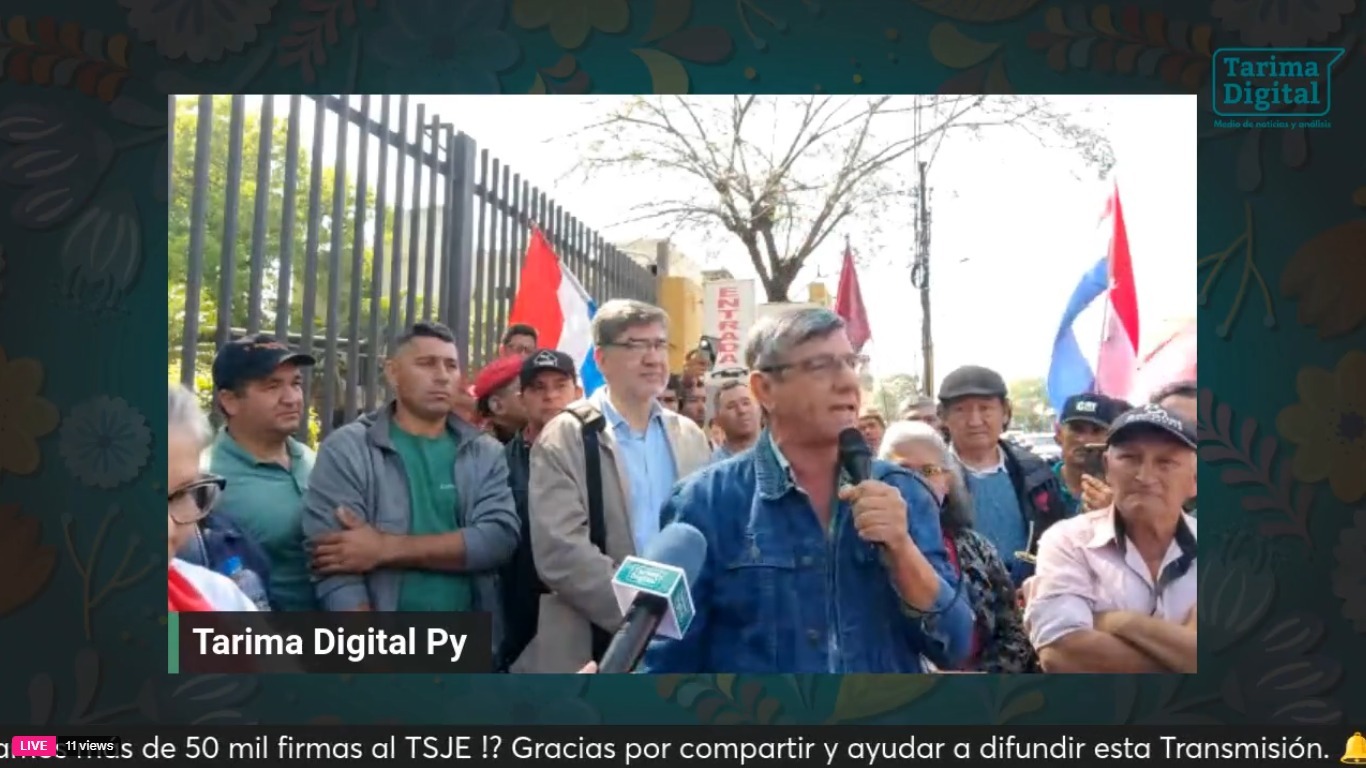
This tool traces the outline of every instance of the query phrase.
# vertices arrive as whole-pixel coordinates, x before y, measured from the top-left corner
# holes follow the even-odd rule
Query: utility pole
[[[922,388],[926,396],[933,397],[935,385],[933,354],[933,341],[931,321],[930,284],[930,216],[926,181],[927,161],[918,163],[919,181],[917,192],[917,205],[915,217],[916,251],[911,277],[912,283],[919,291],[922,311]]]

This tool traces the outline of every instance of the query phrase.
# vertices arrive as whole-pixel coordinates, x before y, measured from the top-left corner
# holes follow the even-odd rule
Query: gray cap
[[[970,365],[958,368],[948,374],[941,383],[938,395],[941,403],[946,403],[959,398],[972,396],[1007,398],[1008,388],[1002,376],[994,370],[980,366]]]

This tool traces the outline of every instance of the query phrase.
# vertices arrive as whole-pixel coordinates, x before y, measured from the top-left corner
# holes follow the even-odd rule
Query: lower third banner
[[[362,726],[166,728],[104,726],[55,732],[16,732],[12,726],[1,730],[0,757],[101,758],[241,765],[291,761],[383,760],[388,766],[471,760],[479,765],[636,766],[738,766],[774,765],[824,767],[893,765],[907,763],[932,766],[1037,763],[1131,765],[1167,763],[1202,764],[1235,761],[1237,766],[1366,762],[1366,739],[1358,732],[1325,728],[1174,727],[1170,728],[1094,726],[1052,727],[921,726],[725,727],[600,726],[595,728],[543,726],[512,728]]]

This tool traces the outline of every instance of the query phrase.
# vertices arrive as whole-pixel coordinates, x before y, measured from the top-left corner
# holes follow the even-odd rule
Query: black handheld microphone
[[[840,467],[850,478],[851,484],[856,485],[870,478],[871,474],[872,455],[869,447],[861,432],[856,428],[850,427],[842,431],[839,436],[839,455]],[[873,545],[881,549],[884,545],[880,544]]]
[[[858,429],[851,427],[842,431],[839,436],[839,455],[840,467],[850,478],[855,485],[871,477],[872,454],[870,449],[862,435]]]
[[[689,591],[702,568],[707,554],[707,542],[698,529],[686,523],[675,522],[665,526],[649,544],[641,557],[627,557],[613,576],[613,588],[620,595],[634,593],[620,626],[598,664],[600,673],[630,673],[642,658],[651,639],[658,633],[679,639],[685,634],[695,612]]]

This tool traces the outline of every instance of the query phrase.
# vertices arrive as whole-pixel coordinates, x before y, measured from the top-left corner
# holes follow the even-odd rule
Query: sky
[[[1082,273],[1104,253],[1095,228],[1110,186],[1067,151],[1043,146],[1026,132],[993,128],[979,137],[951,133],[935,154],[928,178],[931,212],[932,315],[936,378],[962,364],[988,364],[1010,379],[1045,377],[1060,316]],[[1115,172],[1123,203],[1140,302],[1141,354],[1161,341],[1162,329],[1196,314],[1196,138],[1190,127],[1196,112],[1194,96],[1096,96],[1053,99],[1078,122],[1100,129],[1112,143],[1118,163]],[[642,237],[671,237],[675,245],[704,268],[726,267],[739,279],[754,275],[740,242],[677,230],[665,222],[629,222],[635,203],[651,197],[668,178],[624,172],[597,171],[589,178],[574,172],[581,140],[572,137],[580,128],[602,119],[626,97],[460,96],[410,96],[464,133],[609,239],[622,242]],[[815,253],[793,290],[792,300],[805,300],[805,284],[819,278],[834,292],[846,233],[862,262],[858,272],[874,338],[867,348],[876,376],[920,372],[920,305],[909,278],[913,241],[912,198],[886,213],[877,236],[845,225]],[[304,137],[310,136],[312,102],[305,98]],[[287,98],[276,101],[276,120],[287,114]],[[909,155],[893,170],[909,172],[914,166]],[[328,144],[335,143],[334,118],[329,117]],[[355,133],[349,147],[354,167]]]

